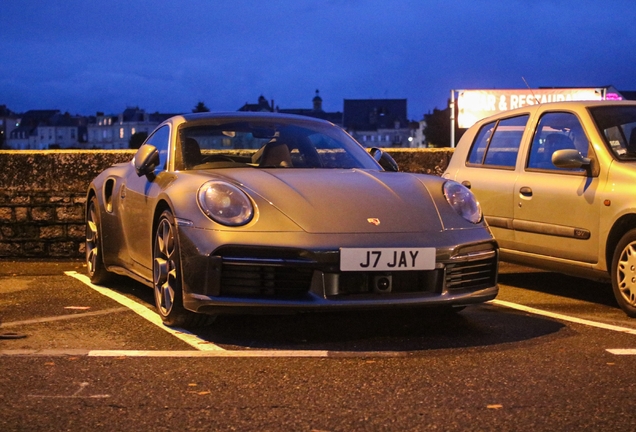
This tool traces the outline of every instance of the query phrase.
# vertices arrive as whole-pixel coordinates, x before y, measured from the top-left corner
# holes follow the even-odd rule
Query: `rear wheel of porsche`
[[[161,216],[154,236],[153,259],[153,282],[156,308],[165,325],[181,327],[197,327],[209,324],[213,317],[207,315],[199,314],[186,310],[183,305],[183,293],[181,283],[180,249],[173,216],[170,211],[164,211]]]
[[[87,211],[86,230],[86,239],[85,246],[87,270],[89,276],[92,283],[100,284],[106,282],[111,278],[112,274],[107,271],[103,263],[102,248],[100,233],[101,231],[100,221],[97,204],[97,198],[93,196],[89,202]]]
[[[619,305],[628,316],[636,319],[636,228],[625,234],[619,242],[615,250],[612,262],[611,271],[613,292]]]

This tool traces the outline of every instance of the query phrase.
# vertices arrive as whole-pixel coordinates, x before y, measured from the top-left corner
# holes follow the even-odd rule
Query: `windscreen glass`
[[[620,160],[627,160],[632,161],[636,160],[636,105],[622,106],[617,105],[613,106],[602,106],[588,108],[599,130],[607,145],[612,151],[616,158]]]
[[[180,170],[226,168],[244,165],[263,168],[348,168],[381,169],[366,150],[342,130],[332,125],[309,122],[276,121],[260,120],[230,121],[212,120],[208,122],[192,122],[184,124],[180,129],[176,152],[176,168]]]

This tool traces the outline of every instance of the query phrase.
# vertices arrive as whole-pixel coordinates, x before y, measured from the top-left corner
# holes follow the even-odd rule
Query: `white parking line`
[[[315,357],[323,358],[330,356],[330,352],[322,350],[237,350],[211,351],[145,351],[123,350],[92,350],[88,352],[88,357]]]
[[[500,300],[492,300],[489,303],[518,310],[549,317],[561,320],[613,331],[636,335],[636,329],[617,326],[569,316],[561,314],[546,311]],[[615,355],[636,355],[636,349],[605,349],[608,352]]]
[[[334,352],[318,350],[313,351],[291,350],[236,350],[228,351],[185,330],[166,327],[155,312],[140,304],[131,300],[120,294],[109,289],[92,284],[87,276],[69,270],[66,275],[76,278],[99,293],[112,299],[132,310],[147,320],[200,351],[154,351],[132,350],[98,350],[86,351],[80,354],[96,357],[366,357],[405,356],[406,352]],[[602,329],[636,335],[636,329],[614,325],[583,319],[530,307],[506,301],[494,299],[488,303],[533,314]],[[50,351],[16,351],[0,350],[0,355],[67,355],[70,353],[60,352],[54,353]],[[611,353],[617,355],[636,355],[636,349],[606,349]]]
[[[171,328],[164,325],[157,313],[138,303],[112,290],[91,283],[89,278],[85,275],[72,271],[68,271],[64,274],[75,278],[101,294],[108,297],[117,302],[125,306],[144,318],[148,321],[200,351],[225,351],[224,349],[208,341],[204,340],[185,330],[176,328]]]
[[[28,349],[17,349],[13,350],[0,350],[0,356],[27,357],[39,356],[44,357],[77,357],[81,356],[92,357],[136,357],[159,358],[262,358],[266,357],[271,358],[277,357],[296,358],[384,358],[407,357],[413,354],[408,351],[336,351],[314,350],[242,350],[190,351],[128,350],[100,350],[66,349],[46,349],[42,350]]]
[[[606,351],[610,352],[611,354],[618,355],[636,355],[636,349],[607,349]]]
[[[34,324],[44,323],[67,320],[78,319],[89,317],[112,314],[113,313],[127,312],[131,309],[124,307],[116,307],[118,308],[113,308],[96,311],[77,313],[66,315],[33,319],[20,321],[4,322],[2,324],[2,329],[6,328]]]
[[[538,315],[549,317],[561,320],[589,326],[613,331],[636,335],[636,329],[632,328],[624,327],[583,319],[561,314],[547,311],[509,302],[495,299],[490,301],[489,303],[505,307],[523,311]]]

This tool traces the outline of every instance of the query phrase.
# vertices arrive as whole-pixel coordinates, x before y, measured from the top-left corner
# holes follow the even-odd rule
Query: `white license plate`
[[[431,270],[435,268],[436,248],[340,248],[340,271],[396,271],[419,270]]]

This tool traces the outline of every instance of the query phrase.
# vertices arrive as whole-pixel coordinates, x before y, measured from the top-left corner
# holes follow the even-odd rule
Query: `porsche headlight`
[[[208,217],[221,224],[229,226],[238,226],[246,224],[252,219],[254,211],[252,203],[246,194],[239,188],[227,182],[214,180],[207,182],[200,187],[198,194],[198,201],[201,208]]]
[[[444,196],[453,209],[466,220],[474,224],[479,223],[482,219],[482,214],[479,202],[476,199],[472,192],[464,186],[454,181],[448,181],[444,183],[443,188]]]

